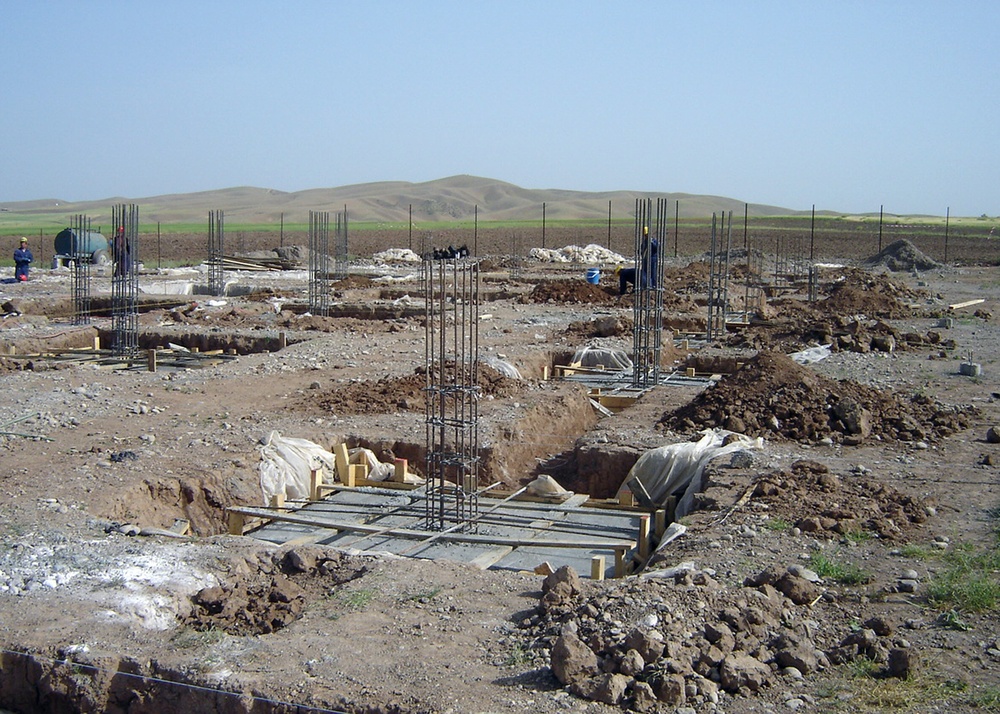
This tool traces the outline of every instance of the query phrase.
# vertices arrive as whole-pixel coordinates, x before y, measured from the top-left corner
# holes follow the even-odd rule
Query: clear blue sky
[[[1000,2],[993,0],[945,2],[852,0],[765,2],[514,2],[173,0],[0,0],[0,200],[133,198],[250,185],[289,191],[388,180],[420,182],[457,174],[487,176],[531,188],[713,193],[755,203],[856,212],[923,213],[962,215],[1000,214]]]

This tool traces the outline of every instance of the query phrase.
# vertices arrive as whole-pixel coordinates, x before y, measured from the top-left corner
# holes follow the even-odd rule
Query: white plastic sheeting
[[[510,363],[497,357],[487,357],[484,363],[504,376],[512,379],[521,380],[522,377],[518,369]]]
[[[573,493],[563,487],[551,476],[543,473],[527,485],[526,489],[526,493],[533,496],[544,497],[555,497]]]
[[[559,263],[576,263],[592,265],[613,264],[619,264],[627,261],[624,257],[597,244],[590,244],[584,247],[572,245],[557,249],[534,248],[529,251],[529,258],[540,262]]]
[[[373,254],[372,258],[376,263],[397,262],[420,262],[422,258],[410,249],[392,248]]]
[[[795,362],[801,365],[810,365],[825,359],[831,355],[831,345],[814,346],[798,352],[787,355]]]
[[[288,500],[299,500],[308,498],[311,472],[315,468],[320,472],[321,483],[334,483],[336,479],[336,462],[334,454],[315,443],[305,439],[282,437],[278,431],[272,431],[259,449],[261,457],[259,467],[260,483],[265,504],[269,504],[274,495],[283,494]]]
[[[629,371],[633,369],[633,364],[630,358],[623,350],[594,346],[586,346],[577,349],[572,360],[573,365],[578,363],[582,367],[598,368],[602,367],[611,370]]]
[[[690,511],[694,496],[702,489],[702,475],[706,464],[713,459],[742,450],[758,450],[763,448],[763,439],[750,437],[721,429],[712,429],[701,432],[703,436],[699,441],[668,445],[645,452],[631,469],[618,492],[631,491],[639,503],[651,507],[663,507],[670,496],[683,489],[683,494],[676,505],[675,518],[679,518]]]

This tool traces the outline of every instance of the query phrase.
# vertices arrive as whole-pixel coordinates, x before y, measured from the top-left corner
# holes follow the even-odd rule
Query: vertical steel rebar
[[[612,202],[613,201],[609,200],[608,205],[608,215],[607,238],[607,247],[609,251],[612,249]]]
[[[330,286],[329,223],[329,212],[309,211],[309,307],[311,314],[325,316],[329,315],[331,291]]]
[[[728,311],[729,266],[732,235],[732,211],[727,215],[722,213],[717,223],[717,216],[713,214],[711,238],[711,262],[708,307],[707,338],[712,340],[722,336],[726,330],[726,318]]]
[[[470,528],[478,514],[479,446],[478,425],[479,375],[479,264],[477,260],[464,258],[434,260],[426,256],[423,267],[427,277],[425,291],[425,420],[427,497],[425,501],[425,526],[430,530],[442,530],[449,527]]]
[[[748,203],[745,202],[744,219],[743,243],[743,247],[744,251],[748,251]]]
[[[339,280],[345,280],[348,276],[349,261],[348,230],[348,219],[347,208],[345,204],[343,213],[338,213],[336,217],[336,224],[334,258],[335,263],[334,268],[334,279]]]
[[[90,324],[91,314],[91,265],[92,253],[87,250],[91,240],[91,219],[79,213],[71,218],[71,246],[70,253],[73,269],[71,276],[71,290],[74,308],[73,324],[78,325]]]
[[[674,237],[674,257],[677,258],[678,256],[679,224],[679,200],[675,200],[675,214]]]
[[[223,261],[224,251],[224,213],[220,210],[209,211],[208,250],[208,272],[209,276],[208,283],[209,294],[218,296],[225,295],[225,285]]]
[[[546,204],[547,203],[543,202],[542,209],[542,232],[541,247],[544,249],[546,246]]]
[[[662,345],[663,268],[661,251],[665,243],[668,217],[667,200],[657,197],[655,221],[652,208],[652,199],[640,199],[635,203],[634,246],[633,335],[632,359],[633,365],[632,382],[635,387],[648,387],[659,383]]]
[[[810,248],[809,259],[811,263],[814,259],[814,251],[815,229],[815,204],[812,204],[811,218],[810,241]]]
[[[133,358],[138,355],[138,311],[137,307],[138,287],[139,240],[139,213],[138,206],[121,204],[112,207],[113,236],[111,245],[113,270],[112,279],[112,352],[116,357]]]
[[[879,219],[878,234],[878,246],[877,253],[881,253],[882,249],[883,220],[883,213],[884,205],[880,205]]]
[[[944,241],[944,257],[943,262],[948,263],[948,247],[949,235],[950,213],[950,206],[946,208],[946,219]]]

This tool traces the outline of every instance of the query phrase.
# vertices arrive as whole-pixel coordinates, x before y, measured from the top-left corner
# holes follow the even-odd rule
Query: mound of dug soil
[[[426,377],[421,368],[417,374],[401,377],[387,377],[374,381],[364,381],[335,386],[332,390],[315,397],[307,395],[306,400],[309,404],[339,415],[348,414],[387,414],[401,410],[422,411],[426,404],[425,393]],[[516,380],[508,378],[488,366],[481,365],[479,371],[479,386],[482,394],[497,397],[509,397],[521,391],[522,385]]]
[[[841,478],[830,472],[827,466],[811,460],[801,460],[792,464],[789,469],[766,474],[758,480],[753,495],[755,499],[770,505],[772,517],[779,517],[799,527],[802,532],[831,537],[860,532],[873,533],[886,540],[901,537],[909,527],[927,522],[930,504],[865,476]]]
[[[869,438],[904,441],[936,440],[968,427],[976,410],[972,407],[945,407],[924,396],[901,397],[848,381],[835,382],[819,375],[777,352],[761,352],[736,372],[722,379],[715,388],[705,390],[686,406],[663,415],[659,422],[663,427],[686,433],[714,427],[771,439],[780,438],[809,443],[825,440],[856,446]]]
[[[617,298],[617,291],[582,281],[572,280],[550,280],[537,283],[529,294],[521,299],[528,303],[567,303],[590,304],[613,304]]]
[[[817,307],[820,311],[830,315],[863,314],[871,317],[890,318],[902,318],[912,316],[913,310],[906,301],[922,297],[922,293],[909,289],[886,276],[855,270],[846,273],[843,281],[837,284],[830,290],[829,297],[819,303]]]
[[[228,582],[202,589],[192,597],[192,611],[185,622],[198,631],[217,629],[236,636],[266,634],[277,631],[301,617],[308,601],[329,594],[331,589],[362,576],[367,572],[365,567],[338,553],[303,547],[273,554],[272,561],[262,554],[261,559],[248,559],[233,570]]]
[[[887,246],[876,255],[866,261],[865,265],[873,267],[884,266],[893,271],[929,270],[941,267],[941,264],[928,257],[919,250],[909,241],[905,239],[901,239]]]

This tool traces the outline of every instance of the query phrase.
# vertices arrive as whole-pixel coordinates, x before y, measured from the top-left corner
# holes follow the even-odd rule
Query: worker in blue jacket
[[[33,255],[28,246],[26,237],[20,237],[19,246],[14,252],[13,257],[15,264],[15,281],[26,282],[28,278],[29,271],[29,267],[33,260]]]
[[[648,227],[643,227],[643,238],[641,243],[639,263],[640,263],[640,284],[643,289],[657,287],[657,276],[659,272],[658,240],[655,237],[650,240]]]

